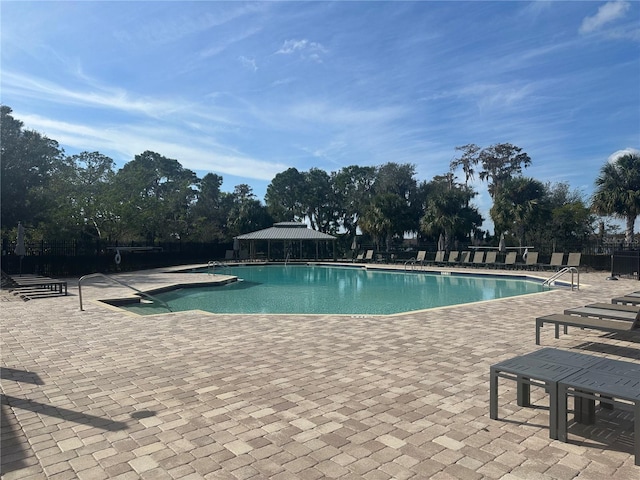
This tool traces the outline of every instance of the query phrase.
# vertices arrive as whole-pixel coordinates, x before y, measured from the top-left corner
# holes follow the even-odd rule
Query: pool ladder
[[[580,283],[579,276],[579,270],[575,267],[571,266],[569,267],[565,267],[560,270],[553,275],[551,277],[544,281],[543,286],[550,287],[553,282],[562,276],[567,273],[571,273],[571,290],[579,290]],[[574,273],[577,276],[575,285],[574,283]]]
[[[83,311],[82,289],[81,285],[84,280],[91,278],[101,277],[113,282],[119,285],[130,289],[136,292],[140,295],[147,298],[153,302],[157,302],[165,308],[170,312],[172,311],[169,305],[165,302],[132,286],[108,276],[101,273],[95,273],[87,275],[81,277],[78,281],[79,296],[80,310]]]
[[[230,268],[228,264],[217,261],[209,261],[207,265],[207,273],[210,274],[214,274],[215,276],[215,269],[216,267],[225,268]]]

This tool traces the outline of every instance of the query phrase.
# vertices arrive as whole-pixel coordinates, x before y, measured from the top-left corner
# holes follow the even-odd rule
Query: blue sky
[[[1,1],[1,99],[27,127],[58,141],[68,154],[97,150],[113,158],[119,167],[147,149],[175,159],[201,176],[211,171],[223,176],[225,191],[247,182],[261,201],[272,177],[292,166],[303,172],[314,166],[330,173],[348,165],[381,165],[387,162],[415,163],[420,181],[447,172],[457,146],[474,143],[483,147],[506,142],[522,147],[533,160],[525,174],[543,181],[566,182],[589,197],[601,166],[620,150],[640,148],[640,3],[634,1],[472,2],[175,2],[13,2]],[[490,206],[485,184],[478,183],[477,205],[485,214]]]

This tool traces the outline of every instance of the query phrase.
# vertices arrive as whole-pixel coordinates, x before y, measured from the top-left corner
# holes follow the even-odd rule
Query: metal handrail
[[[559,271],[543,282],[543,286],[551,286],[551,282],[552,283],[566,273],[571,272],[571,289],[574,290],[574,272],[577,276],[577,281],[575,285],[575,289],[579,291],[579,270],[575,267],[569,266],[563,268]]]
[[[80,306],[80,310],[84,312],[83,306],[81,285],[82,281],[89,278],[102,277],[113,282],[130,289],[145,297],[146,297],[155,302],[159,303],[170,312],[173,312],[167,303],[151,295],[140,290],[125,283],[108,276],[101,273],[96,273],[83,276],[78,280],[79,298]]]
[[[213,268],[215,271],[215,267],[228,268],[230,268],[228,264],[217,261],[209,261],[207,265],[207,273],[211,275],[210,270]]]

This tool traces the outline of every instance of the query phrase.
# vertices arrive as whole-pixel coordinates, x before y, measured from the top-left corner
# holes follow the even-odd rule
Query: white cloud
[[[207,171],[266,181],[270,180],[278,173],[290,167],[280,162],[271,162],[244,155],[227,146],[217,143],[199,132],[189,132],[170,125],[162,127],[155,125],[128,124],[87,126],[80,124],[55,120],[37,115],[21,114],[14,111],[15,117],[24,122],[26,128],[35,130],[56,141],[67,150],[74,150],[68,154],[84,151],[99,151],[112,157],[120,167],[136,155],[148,150],[157,152],[164,156],[178,160],[184,167],[193,170]]]
[[[597,13],[593,16],[584,18],[579,31],[584,34],[598,30],[607,24],[619,18],[623,17],[625,13],[629,10],[630,6],[629,2],[623,1],[612,1],[603,5],[599,8]]]
[[[239,60],[244,67],[255,72],[258,70],[257,64],[255,59],[250,58],[243,56],[239,56]]]
[[[607,161],[611,163],[613,163],[617,161],[620,157],[625,155],[632,154],[640,155],[640,150],[634,148],[628,147],[627,148],[620,150],[619,150],[615,152],[609,156]]]
[[[320,63],[322,62],[322,55],[327,53],[328,51],[322,44],[315,42],[311,42],[305,38],[300,40],[286,40],[278,51],[274,52],[277,54],[290,55],[296,53],[298,53],[302,59],[310,59],[313,61]]]

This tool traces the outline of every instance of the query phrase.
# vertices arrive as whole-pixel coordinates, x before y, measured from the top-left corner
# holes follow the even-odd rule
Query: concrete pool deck
[[[535,345],[535,317],[594,302],[604,302],[640,288],[640,282],[627,279],[608,281],[606,272],[580,273],[580,291],[562,290],[393,316],[277,315],[214,315],[192,312],[140,317],[100,304],[95,300],[130,295],[127,290],[100,280],[82,285],[85,312],[79,309],[77,281],[69,279],[69,296],[23,301],[4,291],[0,296],[2,376],[2,479],[210,479],[424,479],[519,479],[636,479],[640,474],[632,456],[633,414],[622,410],[598,411],[598,421],[592,426],[571,425],[569,443],[549,439],[547,398],[541,388],[532,388],[533,408],[517,407],[514,382],[500,381],[499,420],[489,419],[489,367],[496,362],[541,348]],[[543,328],[541,344],[640,363],[640,338],[572,328],[557,341],[551,328]],[[165,273],[164,269],[116,275],[141,290],[199,280],[192,274]],[[547,278],[550,272],[528,272]]]

